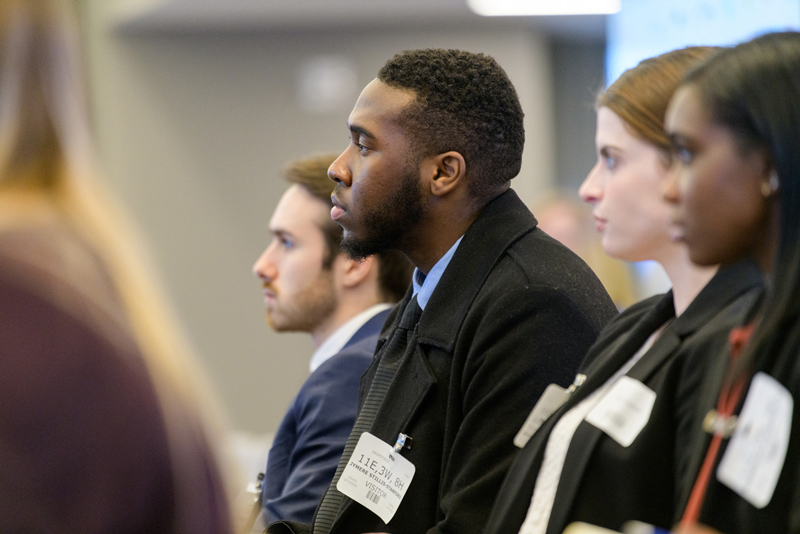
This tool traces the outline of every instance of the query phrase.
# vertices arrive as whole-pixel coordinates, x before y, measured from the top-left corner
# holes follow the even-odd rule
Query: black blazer
[[[571,251],[536,228],[536,219],[511,189],[490,202],[468,230],[427,305],[415,330],[415,350],[402,360],[370,432],[392,445],[401,431],[413,438],[412,448],[401,453],[417,467],[415,475],[393,519],[388,524],[359,504],[347,498],[330,531],[334,534],[384,531],[405,533],[450,532],[462,534],[482,532],[493,499],[514,456],[513,437],[545,387],[552,382],[568,385],[581,359],[604,325],[618,312],[593,272]],[[394,310],[379,341],[375,360],[362,381],[362,403],[380,359],[382,347],[392,333],[412,295],[410,291]],[[270,532],[286,532],[270,526]]]
[[[755,360],[756,370],[768,374],[782,384],[792,396],[794,402],[788,448],[774,492],[768,504],[762,508],[758,509],[718,480],[716,474],[719,463],[725,454],[730,441],[724,438],[718,452],[699,517],[699,522],[727,534],[793,533],[800,534],[800,329],[796,320],[794,326],[781,342],[776,353],[768,355],[758,355]],[[703,394],[697,403],[702,414],[715,407],[729,360],[730,350],[727,346],[718,352],[703,381]],[[687,483],[683,488],[680,511],[683,510],[709,446],[711,436],[699,424],[694,427],[689,454]],[[744,389],[734,414],[740,414],[750,388],[749,383]]]
[[[626,374],[642,382],[657,394],[648,423],[629,447],[623,447],[599,429],[585,421],[580,424],[570,444],[556,494],[547,533],[561,533],[570,522],[582,521],[616,530],[626,521],[634,519],[669,528],[675,523],[677,504],[686,470],[688,434],[702,415],[697,406],[700,381],[708,358],[727,344],[727,333],[738,323],[760,293],[763,283],[760,271],[753,263],[742,263],[720,271],[699,294],[683,314],[668,325],[651,348]],[[675,315],[671,292],[661,297],[653,297],[628,309],[605,329],[581,366],[581,372],[587,375],[586,381],[558,411],[546,421],[517,457],[499,492],[486,531],[491,534],[518,532],[530,506],[533,489],[550,433],[561,416],[603,384],[638,351],[650,335]]]

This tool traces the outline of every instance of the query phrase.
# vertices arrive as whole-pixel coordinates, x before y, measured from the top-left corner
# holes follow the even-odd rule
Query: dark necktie
[[[316,515],[312,534],[329,534],[334,520],[342,504],[344,496],[336,487],[343,471],[347,465],[362,433],[369,431],[402,359],[409,347],[414,345],[409,342],[413,336],[413,331],[422,313],[415,295],[407,306],[399,324],[383,353],[368,393],[345,447],[334,477],[321,503]]]

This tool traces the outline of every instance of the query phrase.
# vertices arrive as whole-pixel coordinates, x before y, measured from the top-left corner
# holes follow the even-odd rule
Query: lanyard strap
[[[726,382],[719,396],[716,411],[712,410],[707,415],[703,423],[704,430],[713,433],[706,455],[692,490],[680,524],[682,528],[690,527],[698,522],[711,474],[718,455],[722,440],[729,438],[735,426],[736,419],[733,413],[741,398],[747,377],[743,376],[732,384]],[[737,359],[748,343],[754,327],[754,322],[745,326],[732,330],[729,337],[731,350],[730,355],[729,369],[732,368]]]

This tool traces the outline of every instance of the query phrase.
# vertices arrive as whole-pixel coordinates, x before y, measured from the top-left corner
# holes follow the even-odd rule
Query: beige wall
[[[151,36],[119,36],[109,30],[107,15],[114,2],[107,0],[86,0],[83,4],[92,98],[102,162],[108,177],[138,219],[158,258],[169,292],[238,430],[273,431],[306,375],[312,346],[306,334],[273,334],[264,323],[259,286],[249,270],[269,239],[266,229],[269,217],[285,186],[275,173],[287,160],[317,151],[342,150],[347,143],[346,118],[355,99],[324,115],[301,110],[295,102],[296,67],[309,58],[323,53],[350,57],[357,70],[360,87],[366,84],[390,55],[405,48],[455,47],[492,54],[506,69],[518,89],[526,115],[527,142],[522,174],[513,185],[525,199],[547,186],[554,173],[551,73],[547,41],[529,30],[440,31],[435,28],[422,30],[362,31],[315,33],[186,34]]]

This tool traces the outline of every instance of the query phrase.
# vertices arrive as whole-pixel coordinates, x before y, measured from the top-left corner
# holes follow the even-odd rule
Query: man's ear
[[[453,151],[449,151],[432,157],[431,179],[430,184],[431,192],[436,196],[444,196],[464,182],[465,178],[466,167],[464,158],[459,152]]]
[[[349,288],[356,287],[365,281],[376,266],[375,262],[375,258],[371,256],[363,260],[357,261],[349,258],[343,254],[339,254],[335,260],[335,265],[337,268],[342,287]]]

